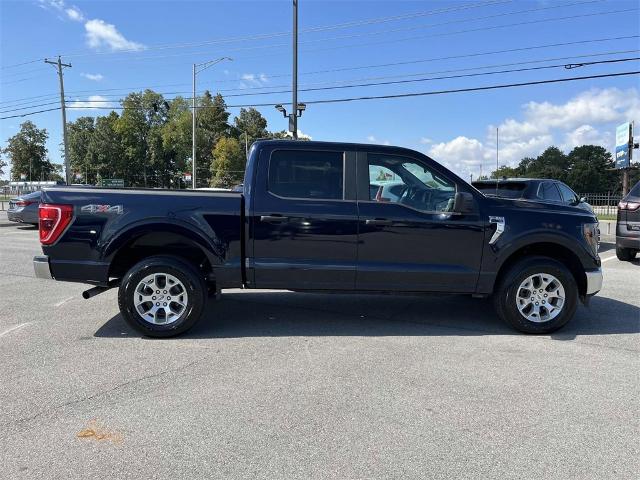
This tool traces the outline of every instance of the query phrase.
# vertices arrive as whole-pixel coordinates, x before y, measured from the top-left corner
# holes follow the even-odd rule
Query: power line
[[[22,114],[12,115],[10,116],[0,117],[0,120],[15,118],[19,118],[32,115],[50,111],[61,110],[61,107],[55,107],[53,108],[36,111],[29,112]]]
[[[367,69],[392,67],[438,61],[480,57],[491,55],[529,51],[541,49],[562,47],[595,43],[601,43],[613,41],[635,39],[640,38],[640,35],[630,35],[628,36],[608,37],[539,45],[520,47],[516,48],[463,54],[395,62],[386,63],[334,68],[314,71],[302,72],[298,75],[313,75]],[[91,93],[124,90],[137,90],[147,88],[154,88],[166,86],[170,86],[187,85],[180,82],[180,84],[169,84],[141,87],[130,87],[107,89],[77,90],[68,94]],[[47,98],[57,96],[53,93],[0,102],[0,103],[9,106],[8,104],[19,102],[26,100]],[[266,74],[266,78],[271,79],[276,78],[289,77],[290,73],[282,74],[273,74]],[[212,82],[219,83],[227,83],[240,81],[240,79],[213,79]]]
[[[459,11],[510,3],[514,0],[491,0],[493,1],[480,2],[437,9],[401,15],[382,17],[371,19],[357,20],[349,22],[312,27],[300,30],[300,33],[315,33],[325,31],[348,28],[406,20],[422,17],[454,12]],[[247,36],[231,37],[195,42],[171,44],[161,44],[145,48],[145,51],[163,50],[181,48],[190,48],[210,45],[232,43],[244,41],[263,40],[273,38],[290,36],[291,31],[285,31],[281,32],[277,32],[257,34]],[[138,53],[140,49],[129,49],[116,52],[107,52],[73,53],[65,55],[67,57],[76,57],[100,55],[113,55],[131,53]],[[605,0],[591,0],[579,3],[594,3]]]
[[[474,77],[511,73],[519,73],[527,71],[534,71],[558,68],[574,68],[605,64],[619,63],[640,60],[640,56],[630,58],[612,59],[588,62],[581,62],[577,64],[560,64],[493,71],[494,72],[482,72],[443,76],[412,79],[405,79],[390,81],[375,82],[338,85],[323,87],[302,88],[298,90],[302,92],[317,91],[321,91],[363,87],[392,85],[414,83],[429,81]],[[273,91],[232,94],[222,95],[226,98],[271,95],[275,94],[290,93],[291,89]],[[91,100],[91,103],[111,103],[124,100],[121,98],[118,100]],[[183,97],[184,100],[192,100],[194,97]],[[182,92],[168,92],[175,94]]]
[[[477,87],[409,93],[368,96],[340,98],[332,99],[314,100],[306,101],[306,105],[315,104],[322,104],[339,103],[370,100],[404,98],[413,97],[480,91],[495,90],[499,89],[548,84],[585,80],[636,75],[640,74],[640,71],[629,71],[627,72],[621,72],[605,74],[554,79],[495,85]],[[273,102],[262,103],[227,105],[226,108],[266,107],[273,106]],[[22,117],[48,111],[59,110],[60,107],[55,108],[6,117],[0,117],[0,120],[10,118]],[[91,107],[94,109],[122,109],[122,107]],[[87,108],[85,107],[72,107],[70,106],[66,108]]]
[[[409,41],[428,38],[442,37],[511,27],[565,20],[574,20],[578,18],[583,18],[606,15],[625,13],[638,10],[638,8],[626,9],[592,13],[521,22],[492,26],[488,26],[465,30],[452,31],[394,39],[354,44],[342,44],[338,46],[318,48],[319,49],[305,49],[304,52],[315,52],[349,48],[353,48],[384,44]],[[337,40],[387,33],[383,31],[349,35],[302,41],[299,43],[303,44],[316,43],[320,42],[324,43]],[[240,51],[289,47],[289,43],[279,43],[253,46],[241,47],[230,49],[225,49],[224,53],[231,53]],[[177,53],[168,55],[137,56],[126,60],[138,61],[149,60],[154,60],[178,57],[184,57],[186,53]],[[212,54],[210,50],[191,52],[186,55]],[[237,59],[243,59],[262,58],[266,55],[281,55],[279,54],[263,54],[258,57],[233,57]],[[116,58],[111,61],[123,61],[123,59]],[[403,31],[407,29],[398,29],[391,32]],[[461,21],[453,21],[448,23],[457,23]]]

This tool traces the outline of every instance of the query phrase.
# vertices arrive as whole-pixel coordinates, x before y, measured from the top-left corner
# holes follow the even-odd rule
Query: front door
[[[479,212],[463,215],[452,211],[456,192],[465,186],[458,180],[458,184],[427,159],[406,157],[392,154],[363,153],[358,156],[357,168],[359,221],[359,240],[356,285],[359,290],[369,290],[473,292],[477,283],[482,254],[483,228]]]
[[[256,288],[351,290],[355,287],[357,236],[357,206],[355,198],[355,154],[328,149],[308,150],[303,145],[298,150],[294,147],[266,149],[261,152],[257,174],[253,188],[250,223],[250,234],[252,251],[248,252],[249,262],[249,283]]]

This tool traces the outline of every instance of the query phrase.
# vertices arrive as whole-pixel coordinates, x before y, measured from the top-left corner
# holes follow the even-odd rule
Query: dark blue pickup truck
[[[142,334],[158,337],[174,336],[188,330],[202,315],[209,294],[229,288],[276,289],[325,292],[380,292],[468,294],[481,297],[492,296],[498,315],[519,330],[528,333],[546,333],[558,329],[573,317],[579,300],[585,302],[601,288],[602,276],[597,249],[597,220],[590,212],[571,206],[520,199],[489,198],[428,157],[415,151],[396,147],[338,143],[281,141],[257,141],[251,148],[242,192],[227,192],[56,187],[44,191],[40,213],[40,237],[44,255],[33,259],[37,277],[95,285],[84,293],[85,299],[112,287],[119,287],[119,306],[125,320]]]

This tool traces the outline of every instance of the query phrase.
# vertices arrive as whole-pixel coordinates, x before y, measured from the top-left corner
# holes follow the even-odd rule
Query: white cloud
[[[311,136],[304,133],[299,129],[297,130],[298,138],[301,139],[308,140],[312,140],[312,138]],[[285,135],[289,137],[292,137],[292,133],[290,132],[286,132]]]
[[[106,107],[110,108],[116,105],[105,97],[100,95],[93,95],[89,96],[87,100],[81,100],[77,99],[74,101],[68,104],[68,108],[87,110]]]
[[[103,47],[108,47],[111,51],[128,50],[132,50],[137,51],[146,48],[142,44],[128,40],[118,31],[114,25],[105,22],[99,19],[93,19],[85,22],[86,37],[88,46],[95,49]]]
[[[80,10],[76,7],[70,7],[66,9],[65,10],[66,15],[67,13],[68,18],[74,21],[76,21],[81,22],[85,20],[84,16]]]
[[[499,160],[501,165],[515,166],[523,157],[535,157],[549,146],[555,145],[566,151],[583,144],[594,144],[613,149],[613,131],[617,124],[640,117],[640,92],[636,89],[623,90],[615,88],[591,89],[580,93],[564,103],[538,102],[528,102],[522,106],[521,119],[508,118],[499,124]],[[460,175],[467,179],[471,173],[477,177],[481,161],[484,174],[495,169],[495,143],[496,125],[488,125],[485,140],[460,136],[451,140],[431,145],[427,153],[435,159],[443,163]],[[427,144],[423,136],[419,143]]]
[[[420,139],[420,143],[425,145],[433,143],[433,140],[430,138],[425,137],[421,137]]]
[[[62,15],[65,15],[68,19],[79,22],[83,22],[85,18],[83,14],[79,8],[75,6],[67,6],[64,0],[39,0],[39,4],[41,8],[53,10],[57,12]],[[63,16],[59,17],[63,20]]]
[[[262,73],[245,73],[241,75],[241,80],[244,81],[241,88],[247,88],[247,83],[252,86],[261,86],[269,82],[269,80],[266,74]]]
[[[385,145],[390,145],[390,141],[388,140],[383,140],[385,141],[380,140],[373,135],[370,135],[366,138],[368,142],[373,143]]]
[[[81,73],[81,76],[93,81],[99,81],[103,80],[104,76],[102,74],[96,73],[98,74],[85,73]]]
[[[39,7],[54,11],[70,20],[78,22],[84,22],[87,45],[91,48],[96,49],[106,47],[113,51],[130,50],[137,51],[146,48],[143,44],[126,39],[123,34],[119,32],[115,26],[100,19],[88,19],[78,7],[71,5],[67,5],[64,0],[39,0]]]

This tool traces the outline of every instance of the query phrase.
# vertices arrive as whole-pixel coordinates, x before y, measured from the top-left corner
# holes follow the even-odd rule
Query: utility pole
[[[46,59],[43,62],[56,66],[59,78],[60,88],[60,94],[62,118],[63,136],[64,154],[65,177],[67,185],[71,184],[70,179],[69,157],[68,152],[67,131],[64,87],[63,74],[62,70],[64,66],[70,68],[72,64],[63,64],[59,55],[57,61],[53,61]]]
[[[196,75],[208,68],[222,61],[227,60],[232,61],[233,59],[229,57],[222,57],[217,59],[197,64],[193,63],[192,78],[193,89],[192,96],[192,188],[196,190]]]
[[[298,0],[293,0],[293,43],[292,82],[292,115],[290,115],[290,128],[294,140],[298,139],[297,117],[298,107],[297,93],[298,87],[297,83],[298,79],[298,67],[297,63],[298,59]]]
[[[245,130],[244,135],[245,133],[245,156],[248,161],[248,134]]]

